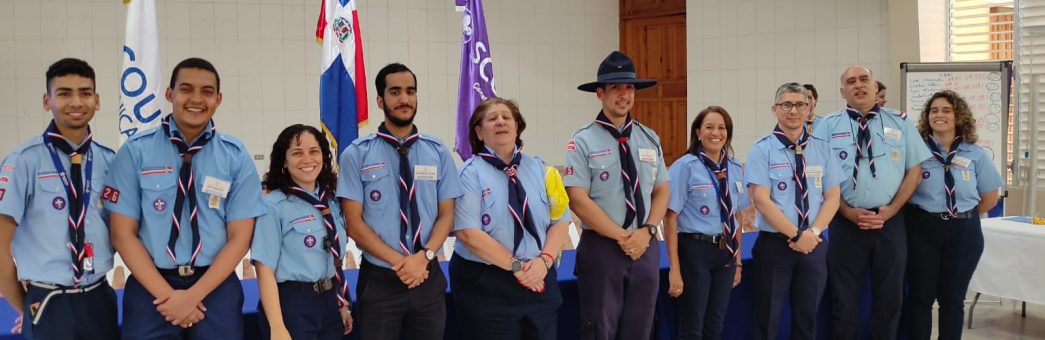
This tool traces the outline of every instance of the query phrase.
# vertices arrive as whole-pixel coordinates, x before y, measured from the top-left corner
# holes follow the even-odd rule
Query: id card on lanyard
[[[84,228],[87,214],[90,204],[92,183],[93,157],[93,151],[88,147],[87,152],[83,155],[84,159],[83,168],[83,189],[81,193],[82,197],[80,214],[76,221],[69,221],[77,225],[77,228]],[[48,150],[55,168],[58,173],[61,180],[67,196],[66,198],[70,200],[75,195],[73,191],[73,184],[56,150],[45,132],[43,140]],[[84,270],[85,274],[94,274],[93,262],[93,245],[84,241]],[[72,217],[66,217],[70,220]]]

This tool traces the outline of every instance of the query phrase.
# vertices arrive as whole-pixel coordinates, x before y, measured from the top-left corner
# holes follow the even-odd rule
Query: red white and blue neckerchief
[[[336,295],[338,300],[339,306],[343,306],[347,305],[350,298],[348,295],[348,282],[344,279],[344,275],[341,264],[341,248],[342,242],[339,237],[330,207],[333,197],[325,190],[320,189],[319,197],[317,198],[296,184],[290,188],[290,194],[295,196],[310,204],[320,212],[323,218],[326,229],[326,235],[324,239],[323,246],[331,255],[333,259],[334,271],[334,286],[338,289]]]
[[[804,130],[796,143],[791,141],[789,137],[778,126],[774,128],[773,134],[783,146],[794,152],[795,163],[793,167],[793,174],[792,178],[795,183],[796,190],[794,207],[798,217],[798,223],[796,223],[799,233],[808,228],[810,224],[809,213],[809,207],[807,177],[805,169],[806,165],[806,161],[804,155],[804,151],[807,147],[809,140],[809,134]]]
[[[640,175],[634,160],[631,154],[631,148],[628,143],[632,129],[635,123],[629,113],[621,129],[618,130],[616,126],[606,117],[604,113],[600,112],[597,117],[595,123],[600,125],[618,141],[622,180],[624,191],[625,202],[627,208],[624,222],[621,226],[626,229],[630,227],[633,222],[637,225],[645,224],[645,209],[640,184]]]
[[[411,146],[421,138],[415,125],[410,134],[401,141],[387,129],[384,122],[378,128],[376,135],[391,145],[397,152],[399,159],[399,175],[398,182],[400,186],[399,195],[400,210],[399,214],[401,219],[400,230],[400,249],[407,255],[414,253],[421,248],[420,234],[421,236],[420,218],[415,193],[416,187],[408,156]]]
[[[947,212],[952,216],[957,216],[958,212],[955,188],[955,180],[951,169],[959,147],[963,139],[959,136],[954,139],[950,146],[950,150],[947,154],[943,154],[937,143],[930,138],[925,139],[925,142],[929,147],[935,159],[944,165],[944,178],[946,198],[946,204]]]
[[[740,255],[738,239],[740,230],[736,226],[736,213],[732,201],[730,189],[728,183],[728,160],[725,152],[721,152],[720,156],[718,160],[713,160],[705,151],[702,147],[698,147],[696,156],[700,159],[706,168],[712,176],[712,181],[719,203],[720,214],[719,215],[723,230],[721,235],[725,240],[724,245],[726,250],[735,258]]]
[[[179,156],[182,160],[178,180],[178,188],[174,208],[172,212],[172,226],[166,250],[173,264],[178,265],[176,257],[176,244],[182,230],[183,222],[181,218],[187,202],[187,207],[189,211],[189,219],[192,235],[192,254],[187,265],[194,268],[196,260],[202,248],[202,242],[199,230],[197,201],[194,174],[192,163],[193,155],[201,151],[213,136],[216,130],[212,120],[209,124],[211,127],[208,133],[202,133],[190,146],[179,131],[174,130],[172,119],[173,115],[169,115],[162,120],[162,128],[168,138],[177,149]]]
[[[536,241],[537,247],[541,247],[542,243],[539,235],[531,212],[528,205],[528,197],[525,189],[518,176],[518,171],[522,156],[520,150],[516,149],[513,155],[511,162],[506,164],[503,160],[496,155],[492,153],[488,149],[481,153],[475,154],[492,166],[503,171],[507,177],[509,192],[508,209],[513,217],[514,225],[514,240],[513,255],[516,254],[524,236],[523,231],[530,234]]]
[[[869,163],[869,168],[873,177],[876,177],[876,171],[875,160],[873,156],[871,133],[869,127],[869,122],[879,114],[880,107],[876,104],[871,110],[864,115],[857,110],[851,107],[846,107],[846,112],[851,119],[857,122],[859,127],[857,135],[857,145],[856,150],[857,154],[854,158],[854,165],[852,181],[855,189],[857,182],[857,178],[860,166],[859,165],[860,159],[866,157]]]

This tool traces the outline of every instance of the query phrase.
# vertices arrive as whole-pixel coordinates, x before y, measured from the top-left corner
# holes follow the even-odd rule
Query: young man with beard
[[[596,81],[578,86],[579,90],[595,93],[602,106],[594,122],[577,131],[567,144],[566,165],[564,181],[572,210],[580,217],[584,231],[577,250],[576,269],[580,301],[580,334],[582,339],[647,339],[651,336],[656,296],[659,286],[659,243],[656,237],[657,229],[666,212],[669,196],[668,175],[658,137],[652,130],[633,119],[630,110],[635,102],[635,90],[654,86],[656,81],[636,78],[634,63],[628,56],[615,50],[599,65]]]
[[[166,96],[173,109],[158,128],[138,133],[125,143],[115,157],[102,197],[110,213],[112,240],[132,274],[126,285],[123,302],[122,339],[188,338],[193,339],[242,339],[242,316],[243,292],[235,270],[250,247],[255,218],[265,213],[259,178],[250,154],[239,140],[216,130],[212,118],[222,99],[219,74],[211,63],[201,58],[189,58],[180,62],[173,70]]]
[[[43,108],[52,112],[53,120],[43,132],[17,148],[3,160],[0,175],[0,292],[20,315],[21,325],[17,325],[28,339],[110,339],[118,337],[116,295],[106,280],[106,274],[112,267],[113,252],[109,239],[109,233],[98,195],[115,152],[93,140],[89,124],[100,105],[93,68],[81,60],[68,58],[54,62],[46,72],[46,92],[43,96]]]
[[[453,225],[455,199],[463,194],[451,154],[441,141],[428,135],[421,135],[413,123],[417,106],[417,77],[405,65],[394,63],[383,67],[374,79],[377,91],[376,103],[385,112],[385,120],[379,127],[377,133],[358,139],[346,148],[340,159],[340,173],[337,191],[350,235],[363,250],[363,259],[356,288],[357,293],[356,320],[361,339],[442,339],[445,325],[445,294],[447,282],[436,259],[436,252],[441,248]]]

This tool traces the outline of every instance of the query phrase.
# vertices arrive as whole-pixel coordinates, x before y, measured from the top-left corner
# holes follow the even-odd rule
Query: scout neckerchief
[[[507,164],[495,154],[490,152],[489,148],[486,148],[486,152],[478,153],[479,156],[493,167],[503,171],[507,176],[509,191],[508,195],[509,199],[508,206],[509,211],[513,217],[514,223],[514,242],[513,255],[516,254],[523,238],[523,230],[530,234],[536,241],[537,247],[541,247],[542,243],[537,231],[531,212],[528,206],[528,197],[521,181],[518,177],[518,170],[522,155],[519,149],[515,150],[511,162]]]
[[[932,138],[926,138],[925,142],[929,147],[936,160],[943,164],[945,170],[944,175],[946,198],[946,206],[948,213],[952,216],[956,216],[958,212],[957,207],[955,187],[955,181],[951,169],[953,164],[953,160],[957,154],[958,149],[963,139],[959,136],[952,141],[949,151],[945,156]]]
[[[603,127],[618,143],[621,166],[622,184],[623,184],[625,201],[627,208],[624,222],[621,226],[626,229],[632,225],[633,221],[639,225],[645,222],[645,209],[641,191],[639,174],[628,143],[635,122],[629,114],[626,118],[625,122],[620,130],[606,117],[604,113],[600,112],[597,117],[595,122]]]
[[[189,261],[188,266],[194,268],[196,260],[202,248],[202,243],[199,230],[196,192],[192,159],[195,154],[202,150],[213,136],[216,130],[212,120],[209,124],[211,125],[210,130],[200,134],[192,145],[187,144],[180,132],[175,130],[172,121],[173,113],[162,120],[163,130],[168,138],[177,149],[179,156],[182,160],[178,180],[178,188],[174,208],[172,212],[172,221],[171,230],[166,250],[174,265],[178,265],[176,257],[176,246],[182,227],[182,213],[187,204],[192,235],[192,254]]]
[[[853,178],[852,179],[855,189],[857,181],[857,176],[859,172],[859,163],[861,158],[866,157],[869,162],[869,167],[873,178],[876,177],[876,172],[875,161],[873,156],[871,140],[872,141],[869,125],[870,120],[876,117],[879,113],[880,107],[876,104],[870,111],[863,115],[857,110],[851,107],[847,107],[846,111],[849,117],[858,123],[859,127],[857,135],[857,146],[856,148],[857,154],[854,158]]]
[[[85,221],[90,202],[93,154],[89,149],[93,139],[93,135],[88,126],[87,135],[79,148],[73,149],[72,143],[61,135],[53,119],[43,135],[43,140],[47,147],[55,168],[58,172],[65,190],[68,200],[68,215],[67,219],[69,239],[67,246],[71,252],[74,286],[78,286],[85,271],[85,259],[93,257],[93,250],[85,242]],[[71,165],[68,177],[55,148],[69,156]],[[87,265],[86,271],[93,271],[93,262]],[[55,198],[55,207],[60,207],[59,198]]]
[[[705,151],[703,147],[698,147],[697,152],[698,157],[712,176],[712,182],[716,191],[716,195],[719,201],[720,217],[720,221],[723,229],[722,236],[724,240],[722,244],[727,251],[734,257],[739,255],[737,237],[738,230],[735,223],[735,212],[728,183],[728,161],[725,152],[720,152],[719,160],[713,160]]]
[[[809,227],[809,206],[806,167],[806,161],[804,155],[804,151],[807,147],[809,140],[809,136],[804,129],[797,143],[793,142],[778,126],[774,128],[773,133],[781,144],[782,144],[789,150],[793,150],[795,157],[795,163],[793,167],[793,180],[797,189],[795,196],[795,208],[798,218],[797,226],[799,234]]]
[[[376,135],[391,145],[397,152],[399,160],[399,177],[398,182],[400,186],[399,194],[400,212],[400,248],[404,253],[409,255],[421,248],[420,236],[421,232],[419,212],[415,194],[416,187],[408,156],[411,147],[420,137],[415,125],[412,129],[411,134],[401,141],[386,128],[383,122],[379,127]],[[413,235],[413,241],[410,240],[410,235]]]
[[[322,215],[326,229],[326,236],[323,243],[325,250],[329,251],[333,258],[334,270],[334,285],[338,290],[337,298],[340,306],[345,306],[349,301],[347,281],[343,277],[343,273],[341,263],[341,247],[342,243],[337,232],[330,206],[333,195],[328,195],[328,191],[320,189],[319,197],[317,198],[296,184],[290,188],[291,194],[310,204],[318,210]]]

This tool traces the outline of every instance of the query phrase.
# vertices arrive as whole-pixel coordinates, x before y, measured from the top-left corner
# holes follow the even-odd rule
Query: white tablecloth
[[[1007,220],[1005,218],[982,219],[982,224],[985,242],[984,252],[971,281],[970,290],[995,296],[1045,305],[1045,226]]]

